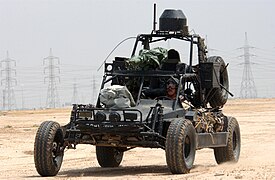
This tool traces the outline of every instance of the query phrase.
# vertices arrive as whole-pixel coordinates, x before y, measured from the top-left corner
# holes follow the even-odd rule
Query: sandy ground
[[[96,159],[94,146],[88,145],[78,145],[76,150],[67,150],[65,154],[63,163],[60,171],[56,177],[52,177],[47,179],[129,179],[275,179],[275,99],[238,100],[238,99],[229,100],[224,109],[225,114],[235,116],[238,120],[241,130],[241,154],[238,164],[229,164],[217,165],[214,158],[214,154],[212,149],[203,149],[196,152],[196,158],[194,163],[194,167],[189,174],[176,175],[172,175],[167,168],[165,158],[165,153],[162,149],[137,148],[126,152],[121,166],[117,168],[100,168]],[[33,150],[35,134],[40,123],[46,120],[53,120],[58,121],[62,126],[68,122],[70,114],[70,109],[59,109],[57,110],[41,110],[0,112],[0,179],[41,179],[35,169],[33,157]]]

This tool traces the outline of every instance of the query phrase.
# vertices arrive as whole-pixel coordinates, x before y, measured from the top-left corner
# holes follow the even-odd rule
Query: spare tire
[[[227,102],[228,96],[228,92],[225,90],[229,90],[229,81],[227,69],[224,61],[221,57],[217,56],[214,56],[207,58],[207,62],[220,63],[220,67],[218,72],[217,77],[219,77],[218,82],[224,87],[218,87],[208,90],[209,95],[208,96],[208,101],[211,107],[216,108],[221,107]]]

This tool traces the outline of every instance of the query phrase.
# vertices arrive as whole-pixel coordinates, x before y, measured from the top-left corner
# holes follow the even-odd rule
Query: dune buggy
[[[63,159],[65,149],[75,148],[79,144],[86,144],[95,145],[97,161],[101,167],[118,167],[122,161],[124,152],[137,147],[158,148],[165,150],[167,164],[170,171],[175,174],[188,173],[193,166],[196,150],[204,148],[213,148],[217,164],[230,161],[237,162],[240,154],[240,129],[236,118],[227,116],[221,111],[228,98],[229,88],[227,66],[220,56],[207,57],[207,50],[203,39],[198,35],[189,33],[184,14],[179,10],[165,10],[159,20],[159,30],[154,29],[151,33],[137,35],[131,58],[118,57],[111,63],[105,63],[105,69],[96,105],[86,104],[74,104],[72,109],[69,123],[63,126],[53,121],[46,121],[41,124],[36,135],[34,147],[34,157],[36,170],[42,176],[54,176],[59,172]],[[178,50],[159,48],[150,48],[155,43],[173,39],[189,43],[189,62],[182,62]],[[176,91],[176,99],[170,99],[166,96],[165,83],[170,78],[175,79],[178,84]],[[198,59],[197,65],[193,62],[195,51]],[[138,47],[142,47],[138,54]]]

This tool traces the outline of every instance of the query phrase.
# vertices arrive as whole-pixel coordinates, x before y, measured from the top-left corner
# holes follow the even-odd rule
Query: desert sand
[[[214,154],[212,149],[203,149],[197,151],[193,169],[188,174],[172,175],[166,165],[165,152],[161,149],[137,148],[125,152],[123,160],[120,167],[116,168],[101,168],[97,162],[95,152],[95,147],[90,145],[78,145],[75,150],[66,150],[62,166],[57,176],[48,178],[49,179],[275,179],[275,99],[250,99],[246,100],[236,99],[229,99],[224,108],[224,114],[236,117],[239,123],[241,131],[241,152],[239,162],[235,164],[227,164],[217,165],[214,158]],[[34,164],[33,155],[34,141],[36,132],[41,122],[48,120],[53,120],[58,122],[62,125],[66,124],[69,120],[70,114],[70,108],[64,109],[31,110],[21,111],[0,111],[0,179],[42,179],[36,171]]]

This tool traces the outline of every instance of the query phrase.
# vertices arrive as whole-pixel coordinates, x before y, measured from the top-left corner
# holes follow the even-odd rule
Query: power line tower
[[[22,83],[21,86],[21,109],[24,110],[25,108],[24,94],[24,91]]]
[[[254,47],[249,46],[247,37],[247,33],[245,31],[245,42],[244,47],[240,48],[244,50],[244,54],[241,56],[244,57],[244,65],[243,73],[241,85],[240,96],[242,98],[256,98],[257,96],[256,86],[255,85],[250,65],[252,64],[250,61],[250,57],[254,56],[256,55],[250,54],[249,50]]]
[[[55,108],[60,106],[59,98],[57,88],[56,81],[57,79],[60,84],[60,77],[57,75],[55,74],[60,74],[60,70],[58,66],[60,64],[59,59],[58,57],[53,56],[52,51],[52,49],[50,49],[50,53],[48,57],[44,58],[43,63],[43,65],[49,64],[44,68],[44,74],[48,73],[48,77],[47,75],[44,79],[44,84],[48,79],[48,89],[47,94],[46,107],[49,108]],[[57,65],[55,65],[56,63]]]
[[[93,75],[92,79],[91,83],[92,81],[91,87],[92,85],[92,93],[91,96],[92,94],[91,99],[91,103],[95,103],[96,105],[96,96],[95,98],[96,94],[96,83],[95,78]]]
[[[73,91],[72,102],[70,103],[74,104],[78,104],[79,102],[79,98],[77,89],[77,85],[75,82],[73,85]]]
[[[5,74],[4,76],[5,78],[1,80],[1,85],[5,84],[4,85],[3,94],[3,101],[2,99],[3,105],[3,110],[9,110],[16,109],[16,105],[14,91],[14,85],[18,84],[17,83],[16,79],[13,77],[16,76],[16,70],[13,68],[11,68],[16,66],[16,61],[10,58],[9,59],[9,54],[7,50],[7,55],[6,59],[2,60],[1,63],[1,67],[3,67],[3,70],[1,70],[1,75]]]

